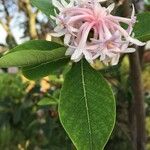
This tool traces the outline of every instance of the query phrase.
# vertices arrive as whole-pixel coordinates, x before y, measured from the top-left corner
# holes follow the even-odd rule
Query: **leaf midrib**
[[[34,52],[38,52],[36,51],[46,53],[47,52],[51,52],[55,50],[58,50],[66,47],[56,47],[58,48],[50,49],[44,49],[46,50],[42,49],[37,49],[39,48],[33,49],[28,49],[14,50],[10,51],[5,54],[5,56],[10,54],[12,53],[25,52],[23,51],[27,52],[26,51]]]
[[[86,112],[87,118],[88,127],[89,131],[89,135],[90,149],[91,150],[93,149],[92,132],[91,125],[89,111],[88,102],[86,89],[85,84],[84,70],[83,67],[83,60],[81,60],[81,77],[83,89],[83,93],[84,97],[83,97],[85,101]]]
[[[49,61],[46,61],[46,62],[43,61],[43,62],[40,63],[50,63],[50,62],[54,62],[60,59],[62,59],[66,57],[67,58],[65,55],[65,51],[64,51],[64,55],[61,56],[59,56],[59,58],[55,58]],[[43,54],[46,54],[46,53],[51,53],[52,56],[53,54],[56,50],[62,50],[59,47],[58,49],[55,49],[50,51],[47,50],[46,51],[38,51],[39,52],[43,53]],[[36,64],[30,64],[30,65],[29,64],[17,65],[17,67],[22,67],[23,68],[23,67],[29,67],[30,65],[36,65]],[[11,53],[8,53],[4,55],[4,57],[0,58],[0,61],[2,59]],[[37,52],[37,50],[32,50],[32,53],[34,52],[34,53]],[[20,51],[15,51],[14,53],[20,53]],[[2,67],[1,63],[0,63],[0,66]],[[11,66],[15,66],[15,65],[11,65]],[[22,50],[22,51],[25,51],[25,50]],[[7,65],[6,67],[8,67]],[[63,50],[62,53],[63,53]],[[3,65],[3,66],[5,66]],[[64,49],[65,50],[65,49]],[[31,52],[31,51],[30,51]],[[39,63],[38,63],[39,64]],[[10,65],[9,65],[10,66]]]
[[[23,68],[23,71],[29,71],[30,69],[30,71],[39,67],[43,65],[46,65],[50,63],[53,63],[60,60],[67,59],[67,57],[65,56],[63,57],[54,59],[51,61],[44,62],[40,64],[27,69],[25,68]],[[29,66],[23,66],[26,67],[31,67]]]

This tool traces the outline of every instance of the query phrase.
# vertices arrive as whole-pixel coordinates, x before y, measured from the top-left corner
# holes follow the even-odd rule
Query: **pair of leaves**
[[[49,75],[52,72],[58,69],[63,66],[69,62],[69,60],[65,55],[66,48],[62,45],[52,42],[41,40],[33,40],[35,41],[30,41],[24,44],[20,45],[13,49],[8,53],[4,55],[4,56],[0,58],[0,67],[8,67],[12,66],[21,67],[24,75],[28,78],[30,79],[34,79]]]

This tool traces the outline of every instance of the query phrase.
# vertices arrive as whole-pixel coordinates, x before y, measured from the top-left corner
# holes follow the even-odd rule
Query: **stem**
[[[144,101],[143,88],[142,81],[141,68],[141,64],[138,49],[140,48],[138,48],[136,52],[129,55],[130,67],[130,78],[132,83],[133,99],[131,104],[129,113],[133,113],[129,115],[131,116],[131,124],[132,122],[131,128],[133,144],[133,149],[138,150],[145,150],[145,143],[146,139],[145,132],[145,114]],[[129,9],[130,9],[129,5],[130,0],[126,0],[124,3],[124,14],[125,16],[129,16],[130,14]],[[139,2],[142,2],[142,0],[139,0]],[[136,4],[134,0],[133,2]],[[140,3],[139,7],[142,3],[141,3]],[[136,7],[137,8],[137,4]],[[133,128],[133,132],[132,130]]]
[[[137,138],[136,142],[137,148],[137,150],[145,150],[145,118],[144,100],[143,89],[142,80],[141,71],[141,67],[140,65],[139,54],[137,50],[136,52],[129,55],[130,65],[130,78],[131,78],[133,94],[134,94],[133,97],[134,108],[136,116],[136,120]]]
[[[132,147],[133,150],[137,150],[137,141],[136,143],[137,137],[137,130],[136,121],[137,123],[136,119],[136,115],[135,111],[136,113],[135,101],[133,98],[131,102],[130,101],[128,108],[129,106],[128,110],[129,122],[129,127],[131,135]]]

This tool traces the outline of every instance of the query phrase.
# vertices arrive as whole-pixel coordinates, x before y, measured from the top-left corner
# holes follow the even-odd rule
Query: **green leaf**
[[[49,17],[51,17],[49,16],[54,14],[54,8],[51,2],[51,0],[31,0],[31,4],[35,6],[39,9]]]
[[[57,105],[58,104],[58,100],[51,96],[52,97],[47,97],[40,100],[38,103],[39,106],[52,105]]]
[[[150,0],[144,0],[145,4],[149,6],[150,6]]]
[[[58,61],[58,60],[66,58],[65,54],[66,48],[62,45],[52,42],[36,40],[35,41],[31,41],[24,44],[20,45],[12,50],[12,51],[0,58],[0,67],[11,67],[9,66],[23,67],[35,65],[42,65]]]
[[[70,71],[66,76],[63,87],[61,91],[60,101],[59,106],[59,113],[61,122],[74,144],[78,150],[102,150],[106,144],[114,127],[116,114],[115,101],[112,91],[110,87],[106,81],[101,75],[98,71],[94,70],[87,62],[83,61],[75,64]]]
[[[29,41],[17,46],[10,51],[9,53],[22,50],[34,50],[32,49],[37,50],[43,50],[43,51],[55,49],[60,47],[64,47],[63,46],[62,44],[55,43],[57,42],[52,42],[44,40],[33,40]]]
[[[66,58],[62,58],[64,59],[59,59],[59,60],[46,63],[39,64],[37,65],[29,66],[22,68],[22,72],[25,77],[31,80],[39,79],[39,78],[47,76],[50,74],[55,73],[55,72],[60,70],[61,69],[68,63],[70,59]]]
[[[138,14],[137,19],[138,20],[134,27],[134,31],[133,32],[135,33],[135,37],[140,40],[142,41],[146,41],[150,40],[150,24],[149,26],[150,20],[150,12],[143,12],[145,13]]]

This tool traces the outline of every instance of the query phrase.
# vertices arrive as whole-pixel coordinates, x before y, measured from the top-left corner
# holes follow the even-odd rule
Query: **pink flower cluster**
[[[53,4],[59,11],[59,13],[56,12],[56,16],[51,16],[51,18],[55,20],[57,25],[54,29],[54,33],[50,34],[53,36],[58,37],[64,36],[64,44],[68,46],[66,53],[66,55],[71,55],[71,61],[78,62],[84,56],[89,63],[93,63],[94,60],[98,58],[105,64],[107,65],[109,64],[114,65],[118,64],[119,58],[122,53],[130,53],[136,50],[133,48],[128,48],[130,44],[135,44],[141,46],[145,44],[134,38],[131,35],[133,28],[134,23],[135,25],[136,19],[135,15],[134,6],[132,13],[131,18],[126,18],[117,16],[113,16],[111,13],[115,6],[116,5],[112,4],[106,8],[101,6],[98,0],[72,0],[68,3],[64,0],[52,0]],[[127,29],[125,29],[121,26],[121,22],[127,25]]]

